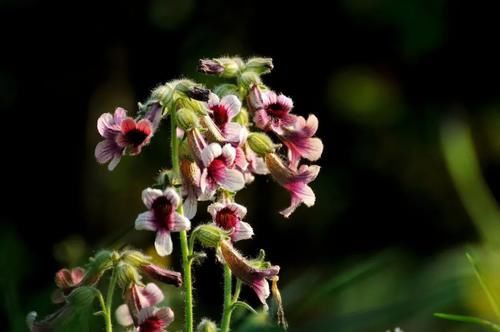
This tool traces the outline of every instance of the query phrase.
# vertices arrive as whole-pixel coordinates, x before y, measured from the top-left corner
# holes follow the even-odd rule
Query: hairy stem
[[[103,308],[103,310],[105,318],[105,322],[106,332],[112,332],[113,328],[112,327],[112,320],[111,316],[113,296],[117,281],[117,276],[115,272],[115,269],[113,269],[112,272],[106,298],[106,302],[104,305],[102,297],[102,295],[99,299]]]
[[[230,324],[232,311],[233,307],[232,292],[232,276],[230,268],[224,263],[224,296],[223,309],[223,313],[221,321],[221,332],[228,332],[230,329]]]
[[[193,332],[193,314],[192,291],[191,265],[191,261],[189,258],[190,253],[189,252],[187,231],[180,231],[180,244],[182,257],[183,275],[184,294],[185,300],[185,332]],[[180,177],[179,156],[178,152],[179,146],[179,141],[177,135],[177,124],[175,111],[175,107],[170,108],[171,126],[171,156],[172,166],[174,173],[174,178],[179,179]],[[183,214],[183,208],[181,203],[178,210],[178,213]]]

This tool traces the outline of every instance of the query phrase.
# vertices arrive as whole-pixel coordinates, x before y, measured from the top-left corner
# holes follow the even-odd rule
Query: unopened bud
[[[177,103],[179,108],[187,108],[193,110],[196,114],[201,115],[205,115],[208,113],[205,104],[202,102],[194,99],[188,98],[182,98],[177,101]]]
[[[248,126],[249,122],[249,116],[248,112],[246,108],[242,107],[241,110],[233,119],[234,122],[238,123],[243,126]]]
[[[206,318],[203,318],[197,327],[197,332],[216,332],[217,330],[217,325],[212,321]]]
[[[229,238],[228,232],[220,228],[213,224],[205,224],[197,227],[193,232],[193,234],[200,243],[205,247],[217,248],[219,246],[220,242]]]
[[[190,130],[194,128],[198,128],[200,125],[198,117],[194,111],[188,108],[182,108],[177,111],[176,116],[178,126],[184,130]]]
[[[166,84],[165,85],[161,85],[154,89],[151,94],[151,99],[156,100],[163,106],[167,106],[173,98],[175,91],[170,85]]]
[[[82,286],[75,289],[67,296],[67,302],[74,306],[76,308],[84,308],[90,306],[94,300],[96,296],[96,292],[95,288],[86,286]]]
[[[154,264],[148,264],[141,267],[141,270],[145,273],[150,277],[161,282],[174,285],[178,287],[182,286],[182,277],[181,273],[163,268]]]
[[[270,73],[273,68],[274,68],[273,63],[271,58],[263,58],[257,57],[255,58],[251,58],[247,60],[245,68],[246,70],[254,72],[259,75]]]
[[[252,71],[246,71],[242,73],[238,79],[240,84],[248,88],[249,88],[254,85],[258,85],[262,83],[260,76],[256,73]]]
[[[141,278],[136,268],[129,264],[122,262],[120,262],[116,267],[115,272],[117,276],[118,285],[123,289],[127,288],[130,284],[138,284]]]
[[[275,146],[269,136],[263,133],[257,132],[253,133],[250,133],[247,139],[247,141],[250,147],[256,154],[260,156],[264,156],[268,153],[273,153],[275,150]]]
[[[89,260],[89,262],[86,275],[85,274],[84,282],[87,284],[91,284],[99,280],[100,276],[107,270],[113,266],[113,253],[110,251],[102,250]]]
[[[123,252],[121,257],[122,261],[133,266],[134,267],[139,267],[143,265],[150,264],[151,260],[151,257],[145,255],[141,252],[136,250],[127,250]]]
[[[214,93],[220,97],[222,98],[223,97],[227,95],[239,95],[239,89],[237,85],[228,83],[224,83],[226,84],[221,84],[217,86],[214,90]]]
[[[243,61],[239,58],[218,58],[216,59],[204,59],[200,60],[199,64],[198,69],[202,73],[215,75],[227,78],[232,78],[236,76],[244,66]]]
[[[193,87],[192,89],[188,91],[187,96],[195,100],[206,102],[209,100],[210,90],[208,89],[197,87]]]

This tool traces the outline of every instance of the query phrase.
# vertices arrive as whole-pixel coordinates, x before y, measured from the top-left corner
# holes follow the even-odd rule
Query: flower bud
[[[188,130],[199,127],[200,126],[198,118],[194,111],[188,108],[182,108],[177,111],[176,116],[178,126],[184,130]]]
[[[248,88],[249,88],[254,85],[258,85],[262,83],[260,76],[256,73],[252,71],[246,71],[242,73],[238,79],[240,84]]]
[[[212,321],[206,318],[203,318],[197,327],[197,332],[217,332],[217,325]]]
[[[209,116],[204,116],[200,118],[202,126],[207,129],[206,135],[207,137],[210,142],[215,142],[222,143],[226,140],[225,139],[220,130],[214,122]]]
[[[182,287],[182,278],[181,273],[162,268],[154,264],[148,264],[141,267],[141,270],[145,273],[150,277],[154,279],[167,284],[171,284],[177,287]]]
[[[198,71],[202,72],[202,73],[215,75],[227,78],[232,78],[236,76],[244,66],[243,61],[239,58],[218,58],[216,59],[201,59],[199,62]]]
[[[76,309],[83,308],[90,306],[94,300],[97,294],[95,288],[86,286],[82,286],[75,289],[66,297],[68,303],[75,307]]]
[[[93,257],[89,259],[89,263],[87,266],[87,272],[84,279],[84,283],[91,284],[98,281],[100,277],[106,270],[110,269],[113,265],[113,254],[111,251],[103,250],[99,252]]]
[[[272,141],[269,136],[263,133],[255,132],[248,135],[247,141],[250,147],[256,154],[260,156],[264,156],[269,153],[273,153],[275,151],[275,147]]]
[[[180,164],[180,172],[184,183],[185,183],[190,186],[196,186],[196,187],[200,185],[201,171],[198,165],[193,161],[185,159],[181,159]]]
[[[173,98],[175,91],[169,84],[164,84],[166,85],[161,85],[154,89],[151,94],[151,99],[156,100],[163,106],[167,106]]]
[[[123,289],[127,288],[130,284],[136,284],[140,282],[141,277],[138,272],[136,268],[131,265],[124,262],[120,262],[115,268],[115,272],[117,276],[118,285]]]
[[[258,57],[254,58],[250,58],[246,63],[245,69],[254,72],[259,75],[270,73],[273,68],[274,68],[273,63],[271,58],[263,58]]]
[[[210,90],[208,89],[197,87],[193,87],[188,91],[187,96],[192,99],[199,101],[207,102],[209,100]]]
[[[205,247],[209,247],[216,248],[218,247],[221,241],[228,239],[228,232],[212,224],[205,224],[197,227],[193,232],[193,236],[195,236],[198,241]]]
[[[207,114],[207,110],[204,103],[194,99],[186,98],[182,98],[178,100],[178,106],[181,108],[187,108],[195,112],[196,114],[201,115],[205,115]]]
[[[250,112],[254,112],[263,108],[264,104],[262,98],[262,94],[258,86],[257,85],[253,85],[250,89],[249,93],[248,94],[247,101],[249,108]]]
[[[226,84],[222,84],[218,85],[214,90],[214,93],[220,97],[221,98],[227,95],[239,95],[239,89],[237,85],[228,83],[224,83]]]
[[[233,119],[234,122],[238,123],[243,126],[245,126],[245,127],[249,125],[249,116],[248,112],[246,108],[242,107],[240,111]]]
[[[150,264],[151,260],[151,257],[145,255],[141,252],[136,250],[126,250],[122,252],[121,259],[124,262],[133,266],[134,267],[139,267],[143,265]]]

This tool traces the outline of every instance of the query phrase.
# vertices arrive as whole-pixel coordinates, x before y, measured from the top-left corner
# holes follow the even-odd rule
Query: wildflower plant
[[[101,114],[97,122],[97,129],[102,139],[95,148],[95,160],[113,170],[124,156],[136,156],[153,141],[163,121],[170,123],[170,168],[162,170],[156,182],[141,192],[146,211],[139,213],[135,220],[135,229],[155,232],[154,245],[159,256],[168,256],[175,250],[180,250],[182,261],[182,272],[171,271],[152,263],[151,258],[138,251],[129,249],[97,252],[85,268],[63,269],[56,274],[57,289],[52,299],[62,306],[55,313],[39,320],[34,312],[29,314],[27,320],[32,331],[50,331],[59,322],[70,316],[82,306],[89,306],[97,299],[107,332],[113,331],[113,320],[130,331],[151,332],[164,331],[175,318],[172,308],[160,306],[165,296],[155,282],[160,282],[183,288],[185,331],[192,332],[194,328],[192,264],[212,249],[223,269],[224,288],[222,313],[219,325],[208,319],[200,319],[198,331],[229,331],[232,311],[240,306],[256,313],[255,309],[239,298],[242,285],[250,287],[267,312],[267,301],[271,293],[276,303],[278,323],[287,328],[278,285],[280,267],[266,261],[263,249],[257,259],[246,258],[236,247],[239,241],[250,240],[254,235],[252,220],[246,220],[247,209],[237,198],[237,193],[253,182],[256,175],[269,175],[290,194],[290,205],[280,212],[286,219],[302,204],[309,207],[315,204],[315,194],[309,185],[318,175],[320,167],[309,163],[320,159],[323,148],[321,140],[314,136],[318,128],[318,120],[314,114],[305,118],[293,113],[294,104],[291,98],[273,91],[260,78],[274,69],[270,58],[251,58],[245,61],[239,58],[200,59],[198,70],[203,73],[227,79],[225,83],[209,88],[187,79],[174,80],[156,87],[144,103],[139,103],[135,117],[131,117],[125,109],[119,107],[112,113]],[[113,294],[117,287],[121,289],[123,303],[113,306]],[[205,215],[198,210],[198,201],[210,201]],[[106,297],[102,293],[103,285],[107,287]],[[211,220],[205,223],[193,220]]]

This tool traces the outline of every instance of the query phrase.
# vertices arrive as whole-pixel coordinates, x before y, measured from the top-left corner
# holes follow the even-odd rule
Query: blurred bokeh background
[[[98,249],[127,243],[151,253],[152,233],[129,231],[137,214],[143,210],[139,194],[168,162],[167,130],[163,130],[138,158],[125,158],[113,173],[95,162],[93,153],[99,138],[95,125],[99,115],[121,105],[132,112],[156,84],[184,76],[198,80],[205,79],[195,71],[198,58],[229,55],[273,57],[276,69],[264,82],[293,98],[297,114],[315,113],[320,119],[319,134],[325,145],[320,176],[312,185],[318,200],[313,208],[300,207],[290,220],[283,220],[277,212],[288,204],[287,194],[273,182],[260,178],[240,196],[249,209],[247,220],[255,227],[255,239],[241,245],[241,250],[252,257],[263,247],[271,261],[282,266],[280,281],[290,331],[382,332],[399,326],[405,331],[482,331],[474,326],[439,320],[431,315],[438,311],[496,319],[464,255],[467,250],[476,258],[488,283],[500,295],[498,244],[500,240],[500,101],[499,86],[500,63],[498,13],[488,2],[464,2],[437,0],[345,0],[333,2],[240,2],[180,0],[55,2],[35,0],[1,0],[0,5],[0,107],[3,115],[2,164],[3,209],[0,218],[0,331],[26,331],[25,313],[36,309],[43,316],[56,308],[50,304],[54,272],[62,267],[81,264]],[[202,265],[195,267],[196,311],[218,321],[223,296],[221,270],[211,255]],[[235,331],[279,330],[239,312],[234,321]],[[179,292],[167,287],[168,301],[174,306],[178,320],[173,330],[180,329],[182,310]],[[177,268],[178,255],[160,263]],[[256,306],[254,295],[246,289],[242,296]]]

